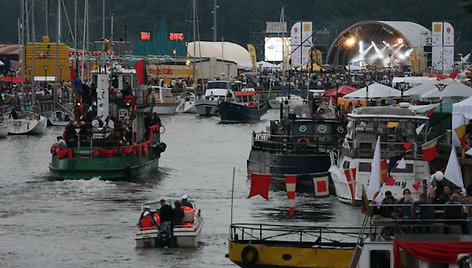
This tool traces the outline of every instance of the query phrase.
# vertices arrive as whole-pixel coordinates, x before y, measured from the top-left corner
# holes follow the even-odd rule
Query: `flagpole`
[[[233,203],[234,197],[234,189],[235,173],[235,167],[233,167],[233,173],[232,184],[231,201],[231,211],[230,222],[232,226],[233,223],[233,205],[234,201]]]

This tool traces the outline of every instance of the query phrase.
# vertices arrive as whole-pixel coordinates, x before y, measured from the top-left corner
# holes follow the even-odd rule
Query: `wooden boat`
[[[175,225],[170,234],[164,234],[162,230],[158,227],[151,230],[143,230],[138,227],[135,239],[136,243],[136,247],[162,247],[167,246],[174,247],[193,248],[197,247],[199,239],[204,223],[204,221],[201,215],[201,210],[196,207],[196,202],[189,200],[193,207],[193,209],[184,206],[184,225]],[[156,213],[161,207],[160,202],[152,202],[142,205],[145,206],[150,206],[150,211]],[[174,200],[171,200],[166,203],[174,209]]]
[[[103,121],[109,114],[121,122],[131,122],[128,129],[124,128],[118,129],[115,123],[114,136],[109,136],[108,132],[93,132],[91,123],[81,126],[85,133],[76,129],[77,135],[73,133],[71,137],[66,137],[69,148],[52,150],[51,162],[49,166],[51,177],[58,179],[90,179],[96,177],[109,180],[126,179],[131,179],[144,176],[157,170],[161,153],[165,151],[166,145],[160,142],[160,132],[161,126],[157,123],[153,123],[146,119],[151,117],[150,112],[150,106],[145,100],[146,86],[137,86],[136,73],[128,69],[122,70],[118,68],[113,71],[113,79],[122,85],[124,81],[130,81],[134,95],[127,95],[120,99],[109,100],[109,84],[112,78],[110,73],[100,72],[92,74],[94,80],[98,81],[97,88],[97,106],[101,108],[96,113]]]

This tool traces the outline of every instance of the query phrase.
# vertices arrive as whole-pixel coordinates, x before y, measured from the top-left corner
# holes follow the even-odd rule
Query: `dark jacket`
[[[172,221],[174,217],[174,212],[171,206],[170,206],[166,204],[165,205],[161,207],[159,214],[161,222],[166,221]]]

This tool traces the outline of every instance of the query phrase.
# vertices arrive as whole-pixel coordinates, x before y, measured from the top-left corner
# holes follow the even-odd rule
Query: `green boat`
[[[150,113],[152,109],[147,98],[147,85],[138,85],[135,69],[126,69],[117,66],[109,73],[98,73],[92,74],[92,81],[96,85],[97,99],[91,98],[96,102],[96,106],[85,107],[85,109],[76,109],[76,111],[87,111],[96,110],[96,116],[104,121],[109,116],[114,119],[114,129],[107,131],[106,125],[97,129],[92,123],[83,121],[79,125],[67,126],[64,134],[68,147],[60,150],[56,144],[51,149],[52,157],[49,167],[51,177],[55,179],[90,179],[98,177],[107,180],[134,179],[157,171],[161,153],[165,151],[166,145],[160,141],[161,128],[160,120],[155,121]],[[81,118],[82,115],[76,114],[76,118]],[[113,95],[108,93],[113,90]],[[84,105],[83,103],[76,106]]]

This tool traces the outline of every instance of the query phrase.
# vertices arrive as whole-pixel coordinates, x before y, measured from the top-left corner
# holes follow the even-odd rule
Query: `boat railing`
[[[472,204],[461,203],[439,204],[416,204],[414,203],[370,205],[374,212],[370,220],[369,230],[371,239],[374,239],[383,233],[386,228],[390,228],[393,233],[426,234],[450,234],[454,233],[471,234],[472,212]],[[395,215],[389,217],[385,216],[382,210],[387,210]]]
[[[359,235],[360,227],[341,227],[319,226],[307,226],[285,225],[268,224],[246,223],[233,223],[230,228],[230,237],[232,241],[259,242],[272,242],[281,241],[297,243],[348,243],[354,244]]]
[[[268,132],[253,132],[252,139],[252,149],[254,150],[276,154],[305,154],[328,153],[333,150],[338,146],[338,142],[335,137],[327,136],[322,137],[315,135],[310,136],[304,135],[275,135]]]
[[[350,157],[355,158],[363,158],[372,159],[374,155],[375,147],[375,142],[369,142],[355,141],[350,140],[345,142],[346,148],[348,152]],[[401,152],[407,152],[404,146],[405,142],[381,142],[381,153],[382,159],[388,159],[394,156],[398,156]],[[417,143],[413,143],[411,147],[405,155],[404,158],[408,160],[422,159],[422,151]]]

